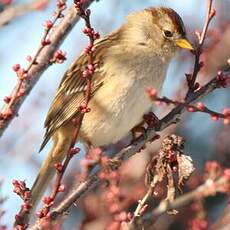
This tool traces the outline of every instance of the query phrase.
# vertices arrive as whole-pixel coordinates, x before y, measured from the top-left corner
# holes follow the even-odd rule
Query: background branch
[[[5,25],[17,17],[21,16],[29,12],[42,9],[46,7],[49,4],[50,0],[34,0],[34,1],[23,4],[17,5],[11,5],[6,7],[0,14],[0,27]]]
[[[155,208],[152,211],[145,214],[142,219],[145,227],[151,226],[156,220],[156,217],[158,217],[168,211],[172,209],[177,209],[183,206],[187,205],[197,199],[202,199],[206,197],[215,195],[218,192],[222,192],[223,188],[227,188],[229,184],[229,179],[227,176],[223,175],[215,181],[209,179],[203,184],[199,186],[195,189],[194,190],[183,195],[177,198],[172,202],[163,201]],[[141,229],[136,226],[135,230],[136,229]]]

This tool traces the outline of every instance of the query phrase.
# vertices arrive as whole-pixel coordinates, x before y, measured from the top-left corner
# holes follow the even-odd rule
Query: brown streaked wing
[[[79,105],[83,102],[84,98],[83,92],[85,91],[87,84],[85,80],[81,77],[84,70],[88,62],[87,55],[83,54],[72,64],[64,75],[58,88],[57,92],[48,112],[47,119],[46,117],[45,124],[46,132],[40,150],[41,151],[47,143],[55,131],[64,124],[78,115],[78,109]],[[104,79],[104,74],[100,74],[100,65],[103,65],[103,56],[106,49],[112,45],[114,40],[117,40],[117,33],[114,33],[98,40],[94,45],[96,49],[95,52],[96,60],[94,57],[94,62],[99,62],[99,70],[95,72],[92,78],[92,96],[103,83]]]

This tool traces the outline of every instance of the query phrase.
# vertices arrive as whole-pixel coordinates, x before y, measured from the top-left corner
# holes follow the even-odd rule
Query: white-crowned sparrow
[[[79,139],[85,143],[89,143],[95,146],[101,146],[110,144],[116,142],[122,138],[135,126],[142,120],[142,116],[151,109],[152,103],[146,93],[146,87],[153,87],[160,90],[165,78],[168,65],[170,61],[174,56],[179,47],[183,48],[192,49],[192,47],[186,38],[184,25],[181,18],[173,9],[163,8],[151,8],[138,12],[133,13],[129,15],[126,23],[122,25],[119,29],[109,35],[97,40],[94,45],[96,49],[95,54],[94,61],[99,63],[99,68],[94,74],[92,78],[93,85],[92,90],[94,93],[89,104],[91,111],[85,115],[80,132]],[[51,136],[53,140],[53,147],[43,164],[32,189],[32,204],[35,205],[35,200],[39,200],[48,182],[55,171],[54,164],[63,160],[71,143],[72,135],[74,127],[72,120],[79,115],[78,107],[84,99],[84,91],[86,87],[86,82],[82,77],[82,72],[85,68],[87,64],[87,56],[83,52],[68,69],[63,78],[58,89],[49,111],[45,122],[46,132],[44,141],[41,148],[43,148]]]

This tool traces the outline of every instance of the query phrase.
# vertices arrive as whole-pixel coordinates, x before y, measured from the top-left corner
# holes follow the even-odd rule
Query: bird
[[[152,109],[153,104],[146,92],[146,87],[152,87],[160,91],[164,82],[169,64],[172,59],[181,48],[191,50],[193,47],[187,38],[184,24],[180,16],[173,9],[164,7],[151,7],[146,9],[129,14],[123,25],[112,33],[96,40],[93,45],[95,49],[93,58],[95,63],[99,63],[99,66],[92,76],[92,94],[88,105],[91,111],[85,114],[79,133],[78,140],[84,143],[95,147],[106,146],[117,142],[127,135],[131,129],[141,122],[143,115]],[[84,94],[87,84],[82,74],[88,63],[87,56],[83,51],[80,56],[69,66],[61,81],[47,115],[45,122],[46,133],[40,150],[42,150],[49,140],[53,139],[53,145],[48,155],[41,166],[40,170],[31,190],[31,203],[34,208],[43,194],[50,181],[55,173],[55,169],[54,164],[63,161],[71,144],[72,138],[72,134],[75,128],[73,119],[77,118],[80,114],[78,107],[84,100]]]

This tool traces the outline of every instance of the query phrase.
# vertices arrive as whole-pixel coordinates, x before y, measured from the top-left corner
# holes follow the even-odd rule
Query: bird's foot
[[[146,128],[151,128],[149,129],[156,127],[158,125],[159,121],[158,117],[152,112],[148,112],[150,113],[144,115],[143,118],[148,127]]]
[[[138,140],[141,136],[145,136],[143,137],[146,138],[146,128],[143,126],[141,126],[145,123],[143,121],[142,123],[136,126],[131,130],[132,134],[132,143],[133,143]]]
[[[145,138],[146,140],[147,136],[147,129],[151,129],[157,126],[159,122],[159,120],[157,116],[152,112],[149,113],[144,115],[143,117],[143,121],[132,129],[131,131],[132,133],[132,143],[133,143],[138,140],[141,136]],[[148,125],[147,126],[147,127],[144,126]]]

